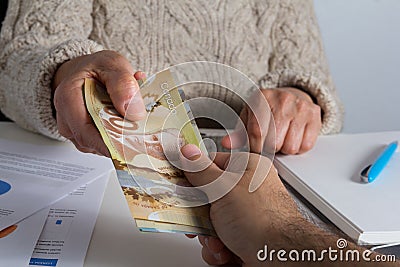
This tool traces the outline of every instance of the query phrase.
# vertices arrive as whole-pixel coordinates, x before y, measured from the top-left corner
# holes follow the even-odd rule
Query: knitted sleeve
[[[293,87],[301,89],[311,95],[321,108],[323,114],[322,123],[321,134],[327,134],[336,133],[341,130],[343,122],[343,107],[337,95],[329,70],[314,10],[312,0],[280,0],[277,9],[278,14],[273,24],[272,29],[268,29],[270,35],[272,47],[272,52],[268,64],[269,69],[266,75],[259,80],[259,84],[261,88]]]
[[[41,0],[32,1],[28,0],[10,0],[6,17],[3,23],[0,39],[0,108],[3,113],[22,127],[32,131],[40,133],[52,138],[63,140],[58,132],[56,122],[52,115],[51,100],[51,83],[57,68],[63,63],[73,58],[102,50],[101,46],[88,39],[92,26],[92,0],[73,0],[69,1],[53,0],[49,1]]]

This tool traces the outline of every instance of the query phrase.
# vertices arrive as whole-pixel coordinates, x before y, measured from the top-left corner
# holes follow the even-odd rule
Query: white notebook
[[[395,140],[400,140],[400,132],[381,132],[379,133],[353,134],[343,134],[331,136],[321,136],[312,150],[304,154],[292,156],[278,155],[275,160],[275,164],[281,177],[286,181],[339,228],[356,242],[360,244],[383,244],[400,242],[400,153],[397,151],[386,167],[374,182],[367,184],[360,182],[360,171],[366,166],[372,163],[383,150],[387,144]]]

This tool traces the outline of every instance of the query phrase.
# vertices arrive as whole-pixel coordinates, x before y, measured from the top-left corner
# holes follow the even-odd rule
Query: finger
[[[134,75],[135,78],[138,82],[138,84],[141,88],[142,84],[146,81],[146,75],[145,73],[141,71],[137,71]]]
[[[216,152],[218,153],[214,153],[213,158],[213,162],[222,170],[226,170],[227,167],[229,163],[230,157],[231,159],[232,154],[228,152]]]
[[[199,236],[198,239],[201,244],[201,245],[206,247],[213,253],[218,253],[222,251],[225,247],[225,246],[220,239],[215,237],[209,236]]]
[[[62,116],[63,125],[60,127],[63,127],[62,131],[69,134],[68,139],[73,140],[78,149],[84,149],[82,148],[94,150],[104,155],[108,155],[109,153],[99,133],[93,124],[92,121],[87,112],[83,98],[82,91],[83,79],[78,79],[68,82],[67,86],[65,82],[61,83],[56,91],[55,101],[55,105],[59,118]],[[68,130],[64,129],[68,127]]]
[[[72,131],[76,132],[75,137],[76,141],[84,148],[93,150],[98,152],[102,155],[109,157],[110,157],[109,151],[108,150],[98,131],[94,126],[92,122],[87,122],[87,123],[71,126],[75,129]]]
[[[202,250],[202,256],[205,261],[210,265],[223,265],[231,262],[234,260],[233,253],[226,249],[225,249],[218,253],[214,253],[210,251],[207,247],[203,247]]]
[[[319,134],[321,127],[321,122],[319,114],[318,117],[315,119],[309,122],[305,127],[302,142],[299,151],[299,153],[303,153],[310,150],[315,144]]]
[[[306,152],[312,149],[314,146],[316,142],[318,136],[319,130],[313,129],[312,128],[308,123],[305,127],[303,137],[298,153],[301,154]]]
[[[198,239],[200,243],[203,247],[207,247],[206,238],[206,236],[198,236]]]
[[[190,144],[185,146],[181,149],[182,153],[181,164],[182,164],[185,176],[191,184],[195,186],[206,194],[208,203],[211,203],[219,199],[229,193],[240,181],[243,176],[243,174],[246,170],[247,162],[248,164],[249,153],[236,153],[232,154],[232,157],[226,157],[226,154],[222,156],[226,159],[229,158],[229,160],[225,162],[226,167],[225,171],[220,168],[206,156],[201,154],[200,150],[194,145]],[[183,157],[187,161],[182,161]]]
[[[214,253],[218,253],[222,251],[225,247],[225,246],[222,241],[218,238],[217,238],[210,236],[208,238],[207,236],[205,242],[209,250]]]
[[[275,155],[276,149],[276,130],[275,123],[274,119],[271,119],[267,134],[264,141],[263,150],[262,155],[267,156]]]
[[[299,153],[304,137],[303,138],[306,125],[310,122],[311,129],[316,129],[320,122],[320,108],[316,105],[307,101],[296,99],[295,104],[295,111],[293,114],[293,119],[290,124],[282,149],[282,152],[288,154],[295,154]]]
[[[135,121],[143,119],[145,117],[146,113],[143,100],[140,92],[138,83],[130,73],[126,72],[114,72],[109,75],[108,81],[107,79],[106,83],[106,87],[114,106],[118,112],[130,120]]]
[[[231,133],[223,137],[221,141],[221,144],[224,148],[229,149],[236,149],[242,147],[246,144],[246,133],[245,129],[241,129],[239,130],[235,130]]]
[[[286,117],[286,118],[278,114],[279,115],[275,115],[275,133],[276,151],[280,151],[281,150],[285,140],[286,135],[290,125],[291,119]]]
[[[138,82],[136,81],[132,67],[127,59],[117,53],[108,51],[107,53],[102,53],[98,58],[97,64],[99,69],[97,72],[97,77],[106,87],[114,106],[119,113],[128,119],[134,121],[142,119],[145,117],[146,113],[142,97],[139,90]]]
[[[265,138],[268,134],[270,122],[272,115],[270,107],[266,98],[267,91],[262,90],[256,90],[251,96],[249,100],[249,105],[248,118],[246,124],[247,131],[249,136],[250,152],[261,153],[263,146]]]
[[[134,78],[137,80],[144,80],[146,79],[146,75],[145,73],[141,71],[138,71],[134,73]]]
[[[269,128],[270,124],[270,114],[265,112],[262,112],[257,115],[253,114],[254,113],[249,114],[249,117],[247,123],[247,130],[249,135],[250,151],[254,153],[261,153],[261,152],[263,148],[264,142],[269,130],[274,130]]]
[[[182,165],[184,167],[185,171],[184,170],[185,175],[191,184],[195,186],[201,186],[210,183],[215,180],[222,175],[224,171],[222,170],[206,156],[201,153],[200,149],[196,146],[192,144],[188,144],[181,148],[181,152],[184,158],[181,159]]]
[[[295,96],[289,92],[275,89],[268,92],[274,96],[270,101],[275,123],[275,128],[276,134],[275,132],[276,151],[280,151],[285,141],[286,135],[290,126],[291,121],[295,117],[297,113],[295,104],[296,100]]]
[[[73,135],[69,128],[67,122],[66,124],[65,119],[63,115],[59,110],[56,114],[57,126],[59,134],[64,137],[70,140],[73,138]]]
[[[281,149],[281,152],[285,154],[293,154],[291,155],[297,154],[301,145],[303,138],[305,123],[301,119],[295,118],[297,119],[292,120],[289,127],[288,131],[287,131],[285,139]]]
[[[244,146],[247,142],[247,134],[246,129],[244,124],[247,120],[248,114],[248,109],[244,107],[240,114],[239,119],[235,127],[235,130],[231,133],[223,137],[221,141],[221,145],[226,148],[229,149],[236,149]]]

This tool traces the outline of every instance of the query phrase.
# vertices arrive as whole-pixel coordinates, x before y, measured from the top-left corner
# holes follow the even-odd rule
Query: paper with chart
[[[105,173],[109,173],[112,169],[112,165],[109,159],[95,155],[82,153],[77,150],[72,144],[69,144],[47,140],[39,144],[35,144],[12,141],[6,138],[0,138],[0,230],[15,224],[36,212],[52,204],[81,186],[90,182]]]
[[[105,174],[89,184],[83,186],[68,195],[64,198],[47,208],[43,209],[18,223],[0,232],[0,266],[53,266],[74,267],[83,266],[86,253],[91,237],[103,197],[109,174]]]
[[[31,255],[45,223],[50,208],[44,209],[39,211],[18,223],[7,228],[0,232],[0,266],[28,266]]]
[[[105,189],[110,175],[106,173],[91,183],[81,187],[61,200],[52,205],[48,214],[46,222],[34,249],[30,261],[30,266],[50,266],[73,267],[83,266],[86,254],[102,201]]]
[[[120,184],[132,215],[137,221],[138,227],[143,231],[181,232],[199,234],[215,234],[209,216],[209,206],[204,206],[193,208],[184,208],[166,203],[175,203],[180,204],[185,201],[195,201],[199,198],[205,198],[200,191],[198,195],[178,195],[175,185],[191,186],[180,170],[171,165],[171,159],[166,156],[167,151],[179,151],[180,147],[187,143],[196,144],[206,153],[205,148],[200,145],[201,137],[193,121],[189,120],[190,110],[182,102],[178,89],[165,91],[161,82],[173,84],[172,75],[167,71],[156,75],[155,79],[146,84],[154,85],[140,90],[149,114],[147,120],[136,122],[130,122],[123,119],[114,108],[106,90],[93,80],[87,79],[85,83],[85,97],[88,110],[111,154]],[[167,148],[160,141],[164,138],[167,142]],[[162,230],[158,225],[163,224]]]

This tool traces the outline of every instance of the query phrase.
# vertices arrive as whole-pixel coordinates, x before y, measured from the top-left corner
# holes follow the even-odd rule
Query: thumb
[[[107,90],[114,105],[118,112],[124,116],[128,119],[132,121],[136,121],[145,118],[146,112],[143,100],[139,90],[139,85],[135,78],[131,73],[127,72],[119,72],[111,76],[106,82]]]
[[[243,155],[248,157],[249,153],[242,153],[234,155],[234,157],[230,157],[230,153],[225,153],[217,152],[213,162],[207,156],[202,154],[198,147],[192,144],[190,144],[181,148],[182,156],[181,161],[185,175],[189,182],[201,190],[207,195],[209,203],[212,203],[228,194],[237,184],[240,180],[246,168],[243,164],[247,162]],[[237,168],[241,170],[237,173]],[[235,172],[228,171],[230,170]]]
[[[181,160],[182,167],[184,171],[186,177],[192,185],[197,186],[202,186],[210,183],[214,181],[225,172],[221,169],[205,155],[201,153],[200,149],[195,145],[189,144],[182,147],[181,150],[182,155]]]

